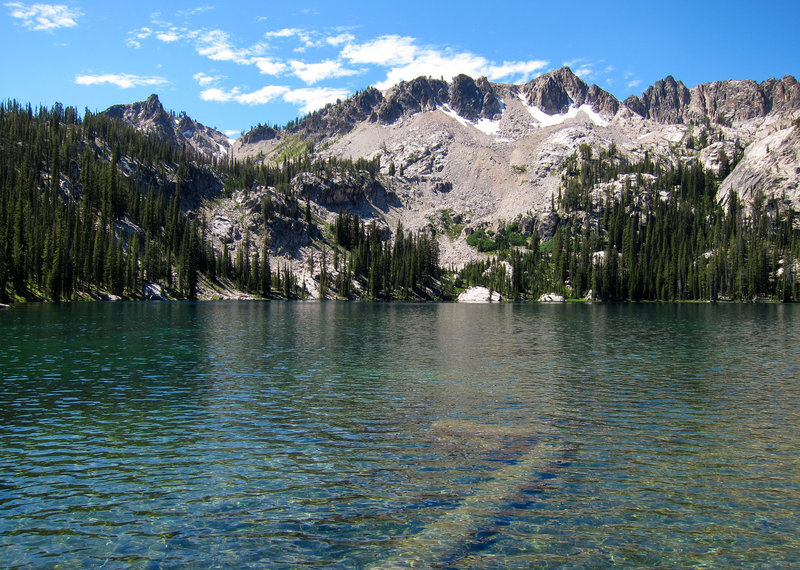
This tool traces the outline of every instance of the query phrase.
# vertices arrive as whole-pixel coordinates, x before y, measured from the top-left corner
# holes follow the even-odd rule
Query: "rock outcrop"
[[[562,114],[567,112],[569,108],[574,106],[589,105],[597,112],[612,116],[619,110],[619,103],[614,96],[595,85],[590,87],[567,67],[562,68],[541,76],[522,86],[519,90],[529,105],[537,107],[549,115]]]
[[[210,156],[223,156],[230,150],[230,140],[222,133],[193,120],[183,113],[177,116],[165,111],[157,95],[153,94],[144,101],[123,105],[115,105],[103,112],[110,117],[119,119],[136,129],[144,132],[151,133],[179,147],[186,145],[198,152]]]
[[[641,97],[631,96],[625,100],[624,104],[642,117],[663,123],[699,123],[707,121],[729,125],[763,117],[774,111],[787,113],[800,108],[800,87],[794,77],[786,76],[779,80],[771,79],[759,84],[751,80],[731,80],[702,84],[690,89],[669,75],[668,77],[657,82],[643,93]]]
[[[281,251],[294,252],[311,245],[295,210],[308,202],[315,216],[327,220],[343,209],[392,229],[400,223],[409,231],[429,231],[437,223],[442,235],[442,261],[457,266],[477,255],[464,242],[470,230],[499,228],[500,221],[518,223],[543,237],[551,236],[558,221],[558,194],[568,157],[585,153],[636,162],[647,158],[667,168],[698,162],[721,178],[718,198],[723,201],[734,191],[747,202],[763,191],[769,198],[783,199],[800,209],[800,86],[792,76],[763,81],[733,80],[708,83],[689,88],[671,75],[622,103],[597,85],[589,85],[564,66],[520,86],[496,83],[459,74],[452,81],[423,77],[405,81],[383,92],[371,87],[280,128],[261,124],[238,139],[229,152],[237,158],[280,162],[284,156],[311,152],[314,159],[368,159],[381,166],[370,174],[354,169],[319,169],[297,175],[281,192],[288,192],[284,206],[287,210],[270,231],[287,233]],[[112,107],[106,112],[138,128],[178,142],[194,140],[202,126],[183,115],[177,117],[165,111],[155,95],[143,102]],[[222,188],[222,179],[198,170],[181,182],[183,207],[193,207]],[[258,216],[256,202],[246,224],[234,217],[234,208],[214,219],[213,233],[231,250]],[[637,179],[621,177],[597,186],[598,195],[620,192]],[[152,173],[153,185],[177,184],[176,173]],[[128,165],[146,173],[143,165]],[[242,188],[243,196],[255,189]]]
[[[402,117],[436,109],[437,105],[449,103],[449,86],[445,81],[420,77],[410,81],[401,83],[387,92],[384,100],[377,111],[377,118],[384,124],[392,124]]]

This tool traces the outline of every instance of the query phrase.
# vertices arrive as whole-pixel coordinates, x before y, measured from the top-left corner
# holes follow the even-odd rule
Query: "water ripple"
[[[204,303],[25,306],[0,317],[0,566],[366,566],[410,565],[463,567],[632,566],[728,566],[789,565],[800,560],[795,518],[800,509],[800,353],[795,306],[595,306]]]

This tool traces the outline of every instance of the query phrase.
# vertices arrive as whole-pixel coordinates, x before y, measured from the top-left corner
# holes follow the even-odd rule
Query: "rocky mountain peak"
[[[130,104],[121,104],[112,106],[104,112],[108,116],[121,119],[125,122],[136,128],[145,127],[149,126],[154,127],[158,126],[163,128],[170,121],[171,115],[166,112],[156,94],[151,94],[146,100],[137,102]]]
[[[350,132],[356,124],[369,119],[374,120],[375,109],[383,102],[383,96],[380,91],[372,86],[363,91],[357,92],[346,100],[329,105],[318,111],[312,113],[303,119],[295,126],[289,128],[290,131],[303,131],[310,134],[322,134],[326,136],[339,136]]]
[[[549,115],[561,114],[566,112],[571,106],[591,105],[595,111],[610,115],[614,115],[619,108],[619,102],[614,96],[595,85],[590,86],[572,72],[570,68],[565,66],[534,79],[521,87],[520,92],[528,105],[537,107]]]
[[[682,82],[676,80],[670,75],[663,79],[658,81],[644,92],[641,97],[630,96],[623,102],[627,107],[643,117],[665,123],[683,123],[683,110],[690,102],[691,94]]]
[[[671,75],[658,81],[644,92],[641,97],[631,96],[625,100],[624,104],[642,117],[664,123],[674,124],[710,121],[725,124],[734,124],[765,116],[774,110],[781,111],[791,111],[800,108],[800,87],[794,77],[786,76],[779,80],[769,79],[760,84],[750,80],[728,80],[703,84],[689,89],[681,82],[675,80]]]
[[[436,109],[437,105],[449,102],[449,87],[445,81],[422,77],[419,77],[410,81],[403,81],[387,93],[377,112],[377,118],[384,124],[392,124],[402,117],[422,112]]]
[[[498,117],[501,112],[501,105],[493,87],[485,77],[481,77],[476,81],[463,73],[453,78],[450,88],[450,107],[463,118],[474,121],[483,118],[492,119]]]
[[[128,104],[115,105],[103,112],[110,117],[116,118],[136,129],[156,136],[164,140],[169,141],[179,147],[185,144],[199,152],[210,156],[224,154],[230,149],[230,142],[224,134],[195,121],[182,112],[178,117],[165,110],[157,94],[151,94],[146,100]]]
[[[164,109],[159,99],[158,95],[154,93],[149,96],[143,103],[144,111],[152,114],[163,113]]]

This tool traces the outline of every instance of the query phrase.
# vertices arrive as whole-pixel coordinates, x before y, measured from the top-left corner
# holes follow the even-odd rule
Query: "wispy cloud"
[[[171,29],[166,31],[157,33],[156,36],[157,39],[165,43],[170,43],[178,41],[182,39],[182,35],[178,29]]]
[[[201,72],[200,72],[193,75],[193,77],[199,86],[207,87],[215,84],[225,77],[224,76],[218,75],[211,75]]]
[[[444,77],[448,79],[458,74],[462,73],[476,77],[485,76],[492,80],[510,80],[516,82],[525,82],[547,65],[545,60],[509,61],[498,64],[472,52],[455,52],[451,50],[417,46],[415,39],[407,36],[388,35],[380,37],[362,44],[349,44],[342,49],[341,56],[352,63],[373,65],[388,68],[386,79],[376,86],[382,89],[387,88],[404,80],[408,80],[421,76]]]
[[[632,80],[627,82],[626,87],[628,89],[632,89],[639,86],[641,84],[641,80],[637,79]]]
[[[255,58],[255,64],[261,73],[267,75],[279,75],[286,71],[288,67],[285,63],[276,60],[272,58]]]
[[[75,82],[76,84],[89,86],[94,85],[111,84],[123,89],[127,89],[142,86],[161,86],[170,83],[167,79],[157,76],[142,76],[130,74],[102,74],[96,75],[88,74],[76,75]]]
[[[22,25],[35,31],[51,31],[60,28],[67,28],[77,26],[77,20],[84,14],[78,9],[64,5],[42,4],[27,5],[20,2],[11,2],[3,4],[9,9],[10,16],[21,21]]]
[[[143,27],[138,30],[129,33],[126,43],[127,46],[138,50],[141,46],[141,41],[149,38],[153,34],[153,30],[148,27]]]
[[[237,86],[230,90],[213,87],[205,90],[200,93],[200,98],[206,101],[223,102],[235,102],[251,106],[269,103],[279,98],[291,90],[287,87],[283,86],[266,86],[253,92],[243,93]]]
[[[289,88],[284,86],[266,86],[258,90],[250,93],[242,94],[236,97],[237,102],[248,105],[258,105],[267,103],[287,94],[289,92]]]
[[[225,87],[219,84],[222,77],[211,73],[197,73],[193,77],[201,89],[200,97],[206,101],[231,102],[248,105],[258,105],[279,100],[297,105],[302,112],[309,112],[349,95],[353,90],[342,85],[315,86],[320,83],[371,72],[386,75],[375,85],[383,90],[402,81],[424,76],[451,78],[462,72],[476,78],[485,76],[494,81],[522,83],[543,72],[549,62],[539,59],[502,61],[498,62],[468,51],[420,45],[412,36],[386,35],[358,42],[352,30],[344,28],[329,28],[325,30],[311,30],[297,27],[266,30],[256,44],[241,44],[235,36],[221,29],[190,29],[159,20],[160,16],[153,18],[149,26],[129,32],[127,45],[137,48],[146,40],[170,44],[182,43],[192,48],[199,55],[221,64],[225,62],[256,68],[260,74],[284,78],[283,85],[272,85],[253,91],[241,86]],[[287,50],[306,52],[312,48],[319,49],[328,57],[286,57]],[[293,84],[295,77],[308,87],[300,88]]]
[[[221,102],[235,102],[240,104],[252,106],[266,104],[278,100],[298,105],[302,113],[309,113],[337,100],[346,98],[349,94],[349,90],[332,88],[310,88],[292,89],[287,86],[270,85],[252,92],[243,92],[238,86],[228,90],[216,87],[205,89],[200,94],[200,98],[206,101]]]
[[[494,65],[490,66],[486,74],[489,79],[500,79],[514,76],[518,77],[517,82],[525,82],[531,79],[535,74],[539,73],[544,69],[548,62],[544,60],[528,60],[530,61],[510,62],[505,62],[500,65]]]
[[[583,58],[578,58],[570,61],[563,62],[563,65],[568,67],[579,77],[584,80],[591,80],[595,74],[595,63],[589,59]]]
[[[218,29],[199,32],[191,32],[187,35],[196,40],[196,50],[198,54],[209,58],[216,61],[230,61],[239,64],[248,65],[256,62],[256,56],[263,55],[266,46],[260,44],[256,44],[248,48],[239,48],[234,46],[228,33]]]
[[[346,44],[352,42],[356,39],[352,34],[346,33],[342,33],[337,35],[333,36],[326,37],[324,41],[327,44],[331,46],[338,46],[342,44]]]
[[[267,32],[263,35],[267,38],[285,38],[299,35],[303,31],[298,28],[285,28],[280,30],[270,31]]]
[[[418,49],[414,44],[414,38],[394,35],[388,35],[357,45],[347,45],[342,52],[341,56],[354,63],[392,66],[405,65],[413,62],[418,53]]]
[[[304,88],[292,90],[283,95],[283,99],[287,102],[300,105],[300,111],[304,113],[309,113],[319,109],[330,103],[333,103],[340,99],[344,99],[350,94],[348,90],[344,89],[330,88]]]
[[[360,72],[356,70],[344,68],[340,62],[331,60],[310,64],[299,61],[293,60],[290,64],[294,74],[308,85],[327,79],[355,75]]]
[[[214,10],[214,6],[208,5],[202,5],[192,9],[184,10],[180,10],[176,12],[176,16],[184,18],[196,15],[213,10]]]

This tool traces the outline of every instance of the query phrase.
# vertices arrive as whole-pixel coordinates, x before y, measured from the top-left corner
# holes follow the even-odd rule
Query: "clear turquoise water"
[[[442,566],[446,567],[727,566],[785,566],[800,563],[800,307],[777,305],[493,305],[240,302],[195,304],[80,304],[27,306],[0,313],[0,566],[147,567]]]

